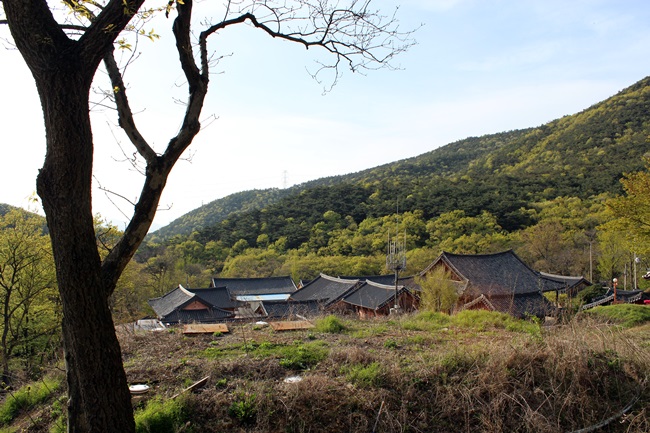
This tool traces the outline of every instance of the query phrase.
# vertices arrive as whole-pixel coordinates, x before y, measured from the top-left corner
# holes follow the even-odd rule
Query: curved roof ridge
[[[360,279],[348,279],[337,277],[332,276],[322,273],[320,273],[320,277],[328,280],[333,281],[344,283],[352,282],[357,283],[361,281]]]
[[[291,275],[284,275],[286,276],[282,276],[260,277],[212,277],[211,279],[216,281],[223,280],[242,280],[240,281],[249,280],[267,280],[282,279],[286,279],[291,278]]]
[[[516,256],[516,255],[513,250],[514,249],[508,249],[503,251],[494,253],[488,253],[470,254],[466,254],[454,253],[446,251],[442,251],[441,255],[456,256],[493,256],[504,255],[510,253],[511,253]]]
[[[539,271],[539,273],[543,276],[550,277],[554,277],[566,279],[584,279],[586,278],[582,275],[578,276],[570,276],[558,274],[549,273],[547,272]]]
[[[196,295],[185,288],[180,284],[179,283],[178,287],[183,293],[191,297],[197,296]]]
[[[388,285],[379,283],[369,280],[365,280],[365,283],[372,286],[380,288],[389,289],[395,290],[395,285]],[[399,288],[403,288],[406,286],[402,285],[398,285],[398,290]]]

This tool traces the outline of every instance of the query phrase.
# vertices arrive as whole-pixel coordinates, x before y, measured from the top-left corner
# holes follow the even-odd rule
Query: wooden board
[[[222,324],[189,324],[183,325],[183,334],[191,334],[214,333],[218,332],[223,333],[228,333],[229,330],[226,324],[220,323]]]
[[[307,321],[281,321],[277,322],[269,322],[269,326],[275,331],[297,330],[314,328],[313,324]]]

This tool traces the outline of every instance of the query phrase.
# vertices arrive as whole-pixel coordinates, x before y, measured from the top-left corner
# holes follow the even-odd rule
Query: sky
[[[236,192],[253,189],[282,188],[323,177],[351,173],[424,153],[463,138],[537,126],[566,115],[577,113],[650,75],[650,1],[640,0],[372,0],[378,8],[390,15],[397,6],[401,29],[416,29],[417,45],[394,59],[395,70],[383,69],[362,74],[345,72],[330,93],[309,76],[324,53],[272,38],[248,26],[231,27],[220,33],[209,43],[216,56],[223,56],[211,74],[210,87],[202,118],[202,130],[172,172],[152,229],[159,228],[197,207]],[[3,85],[0,101],[0,202],[39,211],[38,202],[34,202],[36,177],[46,151],[41,109],[33,80],[17,51],[10,45],[7,26],[0,26],[0,81]],[[186,94],[169,30],[172,21],[159,17],[148,25],[162,37],[153,43],[142,39],[132,51],[138,58],[125,73],[128,93],[141,133],[160,152],[180,126]],[[117,126],[113,111],[97,105],[91,109],[95,142],[93,212],[123,228],[133,208],[127,200],[136,201],[143,177],[125,161],[133,150]],[[97,74],[93,93],[110,87],[104,73]],[[208,15],[221,1],[200,2]],[[167,3],[149,0],[149,6]]]

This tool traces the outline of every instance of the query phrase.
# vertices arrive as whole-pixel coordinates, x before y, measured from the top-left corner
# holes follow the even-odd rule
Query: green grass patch
[[[342,366],[341,371],[345,376],[348,381],[358,386],[365,387],[373,387],[380,386],[383,382],[384,378],[381,364],[378,362],[373,362],[367,365],[358,364]]]
[[[527,333],[535,337],[541,337],[540,323],[534,320],[529,321],[516,318],[508,314],[497,312],[481,310],[465,310],[451,317],[452,323],[457,326],[478,331],[485,331],[491,329],[503,329],[507,331],[514,332]]]
[[[223,348],[209,347],[202,352],[205,357],[212,359],[218,359],[228,357],[237,353],[242,354],[246,353],[250,356],[261,359],[266,358],[275,358],[279,359],[280,365],[288,369],[303,370],[313,367],[326,358],[329,354],[329,348],[324,341],[315,340],[304,343],[298,340],[292,344],[288,344],[273,343],[266,341],[260,343],[254,342]]]
[[[326,358],[329,353],[329,349],[324,342],[317,341],[303,344],[301,343],[283,347],[279,352],[281,357],[280,361],[280,365],[288,369],[303,370],[313,367]]]
[[[61,380],[51,377],[45,377],[39,381],[24,386],[13,392],[9,392],[4,401],[0,407],[0,425],[6,425],[12,422],[21,412],[44,402],[50,398],[61,385]]]
[[[321,318],[315,321],[315,328],[317,332],[326,333],[339,334],[345,331],[346,327],[341,320],[341,319],[334,315],[330,315],[323,318]]]
[[[382,323],[381,324],[369,322],[368,323],[364,323],[362,327],[357,329],[350,334],[354,338],[360,338],[358,339],[367,338],[378,337],[384,335],[390,331],[389,325]],[[390,326],[395,326],[394,324]]]
[[[243,394],[238,395],[228,408],[228,414],[232,417],[236,419],[241,423],[245,425],[250,425],[255,422],[257,415],[257,404],[256,402],[257,398],[256,394]]]
[[[628,328],[641,325],[650,322],[650,308],[644,305],[626,304],[616,304],[618,305],[603,306],[599,306],[584,312],[583,314],[597,319],[609,321],[616,323]]]
[[[449,326],[451,322],[450,316],[444,313],[428,311],[424,311],[415,315],[406,317],[401,323],[402,328],[406,330],[421,331],[435,331]]]
[[[189,419],[189,415],[183,398],[170,399],[165,401],[157,398],[148,401],[145,407],[136,411],[134,415],[136,426],[136,433],[176,433]]]

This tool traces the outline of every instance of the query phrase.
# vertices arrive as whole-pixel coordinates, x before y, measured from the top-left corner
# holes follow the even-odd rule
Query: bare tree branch
[[[111,81],[114,98],[118,113],[118,119],[119,125],[125,132],[141,156],[149,163],[153,163],[157,155],[141,134],[135,124],[126,93],[126,87],[123,81],[121,73],[114,57],[114,51],[111,50],[104,58],[104,63]]]

